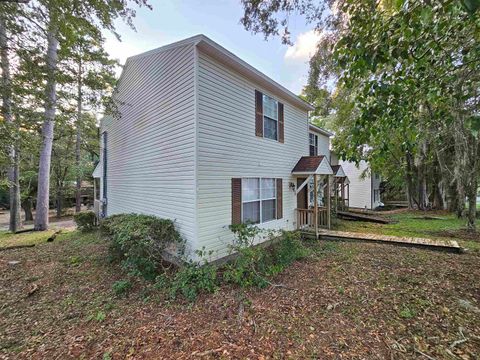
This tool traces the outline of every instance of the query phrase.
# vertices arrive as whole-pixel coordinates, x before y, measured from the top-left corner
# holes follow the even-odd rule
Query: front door
[[[308,209],[308,198],[307,193],[308,189],[308,185],[307,185],[302,188],[302,189],[297,195],[297,208],[302,209]],[[303,183],[306,179],[307,178],[297,178],[297,188],[299,188]]]

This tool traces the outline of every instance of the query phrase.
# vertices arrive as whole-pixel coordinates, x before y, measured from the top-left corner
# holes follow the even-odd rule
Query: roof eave
[[[333,133],[325,129],[319,127],[313,124],[309,124],[309,129],[313,131],[315,131],[324,135],[330,137],[334,135]]]

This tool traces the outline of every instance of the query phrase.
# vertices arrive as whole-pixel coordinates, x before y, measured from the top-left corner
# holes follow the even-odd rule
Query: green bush
[[[180,248],[184,245],[180,235],[176,229],[173,221],[165,219],[161,219],[154,216],[135,214],[120,214],[111,216],[103,220],[101,224],[101,228],[102,234],[110,240],[110,252],[113,258],[121,261],[125,269],[131,273],[136,275],[140,275],[147,279],[152,280],[158,275],[158,271],[163,261],[163,253],[166,247],[175,243]]]
[[[194,262],[191,262],[181,268],[176,272],[170,285],[170,296],[173,298],[177,297],[179,294],[189,301],[194,301],[200,293],[212,293],[216,291],[218,287],[217,274],[217,267],[213,265],[207,264],[202,265]]]
[[[300,234],[291,232],[283,232],[279,234],[271,233],[269,236],[276,239],[272,246],[266,247],[260,245],[252,246],[254,239],[261,231],[257,227],[246,224],[232,226],[231,229],[237,237],[232,249],[236,254],[235,260],[226,266],[223,275],[224,281],[238,285],[242,287],[247,287],[251,286],[264,287],[271,283],[267,278],[281,272],[295,261],[309,255],[309,249],[305,247],[301,241]]]
[[[128,280],[119,280],[115,282],[114,282],[112,286],[112,288],[116,296],[126,295],[129,292],[132,287],[132,285],[130,281]]]
[[[94,229],[96,225],[96,217],[94,212],[92,211],[84,211],[86,212],[81,212],[74,214],[73,219],[76,224],[78,229],[83,232],[85,232],[90,231]]]

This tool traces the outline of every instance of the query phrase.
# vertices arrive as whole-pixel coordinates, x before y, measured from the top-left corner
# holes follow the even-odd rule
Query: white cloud
[[[290,46],[287,50],[284,57],[288,60],[299,61],[308,61],[315,52],[317,44],[321,38],[321,34],[315,30],[311,30],[306,32],[299,34],[296,39],[293,46]]]

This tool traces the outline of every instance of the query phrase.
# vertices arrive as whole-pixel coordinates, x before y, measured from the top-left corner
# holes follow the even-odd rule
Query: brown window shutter
[[[277,219],[279,219],[283,218],[283,183],[282,179],[276,179],[277,197]]]
[[[284,104],[280,103],[278,103],[278,125],[279,129],[278,130],[278,134],[279,142],[284,143]]]
[[[263,94],[257,90],[255,90],[255,132],[256,136],[263,137]]]
[[[232,225],[236,225],[242,223],[242,183],[241,178],[231,178],[232,198]]]

